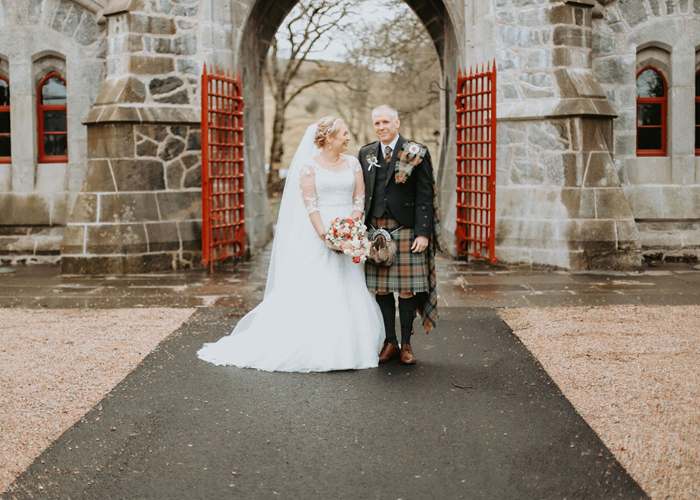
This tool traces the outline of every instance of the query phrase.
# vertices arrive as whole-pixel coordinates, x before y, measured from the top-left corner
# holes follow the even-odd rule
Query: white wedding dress
[[[355,158],[346,155],[339,165],[344,167],[336,171],[324,169],[307,154],[297,152],[288,175],[277,228],[265,296],[261,304],[242,319],[230,335],[214,343],[205,344],[198,352],[200,359],[219,365],[231,365],[268,371],[311,372],[370,368],[378,366],[378,354],[385,336],[383,321],[378,305],[365,285],[363,265],[353,263],[350,257],[332,252],[317,235],[307,214],[318,210],[326,229],[335,217],[349,217],[354,208],[364,209],[364,186],[355,181],[362,179],[361,167]],[[306,133],[313,139],[316,129],[314,124]]]

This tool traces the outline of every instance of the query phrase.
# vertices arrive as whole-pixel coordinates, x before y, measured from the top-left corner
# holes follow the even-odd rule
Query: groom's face
[[[383,110],[375,113],[373,120],[375,131],[377,136],[382,143],[387,144],[391,142],[398,135],[400,120],[393,117],[391,112],[387,110]]]

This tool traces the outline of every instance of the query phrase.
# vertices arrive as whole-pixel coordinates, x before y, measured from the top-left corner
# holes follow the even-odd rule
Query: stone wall
[[[201,261],[201,151],[199,126],[170,126],[159,124],[105,124],[90,127],[88,170],[73,214],[66,230],[61,248],[63,272],[71,274],[121,273],[138,273],[194,267]]]
[[[89,111],[105,76],[105,31],[98,12],[67,0],[33,0],[29,1],[3,1],[0,5],[0,71],[10,81],[12,162],[0,165],[0,259],[4,262],[56,262],[59,258],[59,248],[64,226],[70,215],[86,170],[87,131],[80,121]],[[38,163],[38,119],[36,110],[38,82],[50,71],[56,71],[67,80],[68,163]]]
[[[614,151],[617,171],[634,217],[638,223],[644,254],[700,255],[700,162],[695,156],[694,114],[695,74],[699,68],[697,50],[700,45],[700,9],[699,3],[686,0],[619,0],[608,5],[594,21],[593,52],[593,69],[601,83],[608,99],[620,116],[615,122],[615,138]],[[636,150],[636,77],[639,70],[651,63],[663,73],[670,88],[668,103],[668,154],[664,157],[637,157]]]
[[[554,266],[570,269],[627,268],[641,264],[639,236],[612,159],[613,121],[616,115],[591,68],[591,56],[593,1],[494,0],[492,24],[497,50],[498,84],[498,128],[496,222],[496,256],[503,262]]]

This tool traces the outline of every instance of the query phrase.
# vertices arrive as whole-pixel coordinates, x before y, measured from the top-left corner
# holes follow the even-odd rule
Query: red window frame
[[[44,135],[66,135],[67,142],[67,130],[64,132],[44,132],[44,111],[66,111],[66,126],[67,124],[67,104],[55,105],[42,104],[42,90],[44,85],[50,78],[55,77],[61,80],[67,88],[66,80],[56,73],[52,72],[45,76],[41,81],[37,88],[38,133],[38,138],[39,142],[38,147],[40,163],[66,163],[68,160],[68,148],[66,142],[66,155],[46,155],[44,151]]]
[[[0,164],[11,163],[11,156],[0,156]],[[0,112],[10,112],[10,105],[2,105],[0,108]],[[6,82],[9,88],[10,84],[9,79],[1,75],[0,74],[0,79]],[[0,136],[4,136],[11,137],[11,133],[0,133]]]
[[[635,114],[636,118],[637,136],[637,156],[648,157],[667,156],[667,108],[669,88],[664,74],[657,68],[653,66],[646,66],[637,73],[635,83],[641,74],[650,68],[661,76],[664,86],[664,97],[647,97],[645,98],[637,97]],[[640,128],[659,128],[659,125],[639,125],[638,114],[640,104],[661,104],[662,108],[661,130],[662,148],[658,150],[640,150],[638,141],[639,131]]]
[[[697,109],[699,103],[700,105],[700,95],[697,95],[698,93],[697,89],[698,85],[697,81],[700,76],[700,71],[696,72],[696,80],[695,84],[696,94],[695,98],[696,108]],[[696,156],[700,156],[700,145],[696,140],[695,149],[695,154]],[[696,133],[696,138],[698,129],[700,129],[700,125],[698,123],[698,118],[697,115],[695,119],[696,121],[695,129]]]

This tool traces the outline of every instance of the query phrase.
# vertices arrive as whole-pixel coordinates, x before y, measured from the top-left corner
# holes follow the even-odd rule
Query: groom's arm
[[[433,199],[434,181],[432,163],[431,157],[429,151],[426,151],[423,161],[415,167],[415,184],[416,188],[415,201],[415,225],[414,230],[416,237],[421,236],[429,239],[432,233],[433,209]]]

